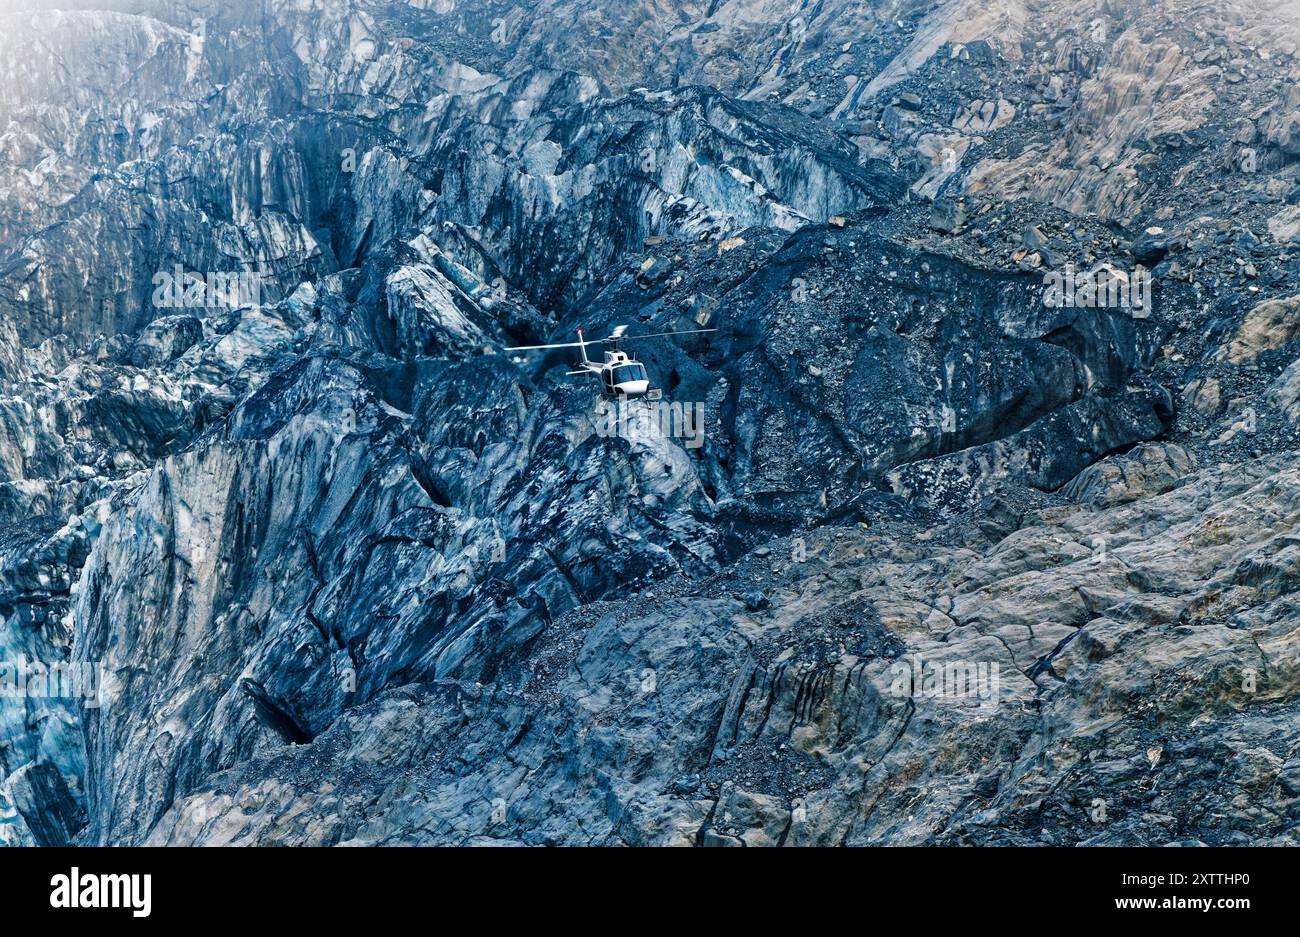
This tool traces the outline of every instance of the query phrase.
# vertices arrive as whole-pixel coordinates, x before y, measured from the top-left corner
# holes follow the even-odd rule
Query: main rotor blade
[[[635,341],[646,338],[690,334],[695,334],[713,332],[718,330],[715,328],[704,329],[686,330],[644,334],[640,335],[629,335],[613,336],[603,339],[595,340],[587,344],[606,343],[617,341]]]
[[[518,346],[508,347],[502,350],[506,351],[539,350],[564,348],[581,347],[583,344],[590,345],[594,343],[589,341],[584,343],[567,343],[527,346]]]
[[[647,334],[643,335],[627,335],[619,334],[617,327],[614,334],[606,338],[589,340],[584,342],[564,343],[527,346],[515,346],[502,349],[506,351],[540,350],[578,347],[625,341],[635,341],[644,338],[715,332],[717,328],[674,331]]]

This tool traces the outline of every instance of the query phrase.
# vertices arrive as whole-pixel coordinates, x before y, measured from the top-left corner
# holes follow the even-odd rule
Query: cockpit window
[[[631,381],[640,381],[647,380],[646,372],[644,366],[640,364],[630,364],[616,367],[613,370],[613,379],[616,384],[620,384]]]

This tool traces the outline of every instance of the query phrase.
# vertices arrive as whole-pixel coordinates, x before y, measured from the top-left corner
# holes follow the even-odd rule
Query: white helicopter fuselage
[[[582,353],[581,370],[569,373],[592,373],[600,381],[602,392],[608,396],[633,398],[647,395],[650,390],[649,376],[644,365],[619,349],[604,351],[602,362],[591,361],[587,355],[582,330],[578,329],[578,337]]]
[[[644,365],[620,351],[605,352],[605,360],[598,368],[598,374],[602,383],[602,390],[614,396],[637,397],[645,395],[649,390],[649,379]]]
[[[510,347],[506,351],[536,351],[569,348],[580,348],[581,359],[568,374],[573,375],[592,374],[600,381],[602,392],[612,397],[631,398],[646,396],[656,400],[661,392],[650,388],[649,376],[643,364],[617,348],[618,343],[625,339],[625,326],[618,326],[608,338],[588,342],[583,338],[583,329],[577,329],[578,342]],[[587,354],[587,345],[603,345],[613,344],[615,349],[604,351],[602,362],[592,361]],[[639,338],[648,338],[717,331],[711,328],[655,333]]]

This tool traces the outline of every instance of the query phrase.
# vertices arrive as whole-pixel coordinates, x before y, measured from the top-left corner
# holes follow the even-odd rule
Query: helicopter
[[[572,366],[576,369],[566,372],[567,376],[590,374],[600,379],[603,394],[613,397],[658,399],[660,390],[650,388],[646,366],[619,348],[622,341],[688,334],[715,332],[714,328],[663,332],[632,336],[626,336],[627,325],[618,325],[606,339],[584,340],[582,328],[577,329],[578,342],[527,346],[506,347],[506,352],[545,350],[576,347],[581,349],[582,360]],[[611,348],[604,351],[604,361],[592,361],[587,354],[587,347],[607,344]]]

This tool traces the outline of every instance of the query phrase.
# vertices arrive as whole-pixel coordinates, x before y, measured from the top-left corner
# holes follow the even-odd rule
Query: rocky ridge
[[[772,3],[368,2],[164,5],[143,1],[4,14],[0,282],[0,659],[73,663],[103,674],[99,702],[36,695],[0,699],[0,841],[11,843],[455,843],[798,844],[1292,842],[1296,836],[1295,618],[1300,327],[1296,327],[1296,24],[1280,6],[1089,3]],[[564,376],[566,356],[510,357],[504,347],[627,323],[642,332],[714,326],[716,334],[636,347],[670,400],[704,404],[704,445],[643,431],[602,435],[592,387]],[[1044,273],[1149,270],[1149,307],[1045,306]],[[253,272],[259,295],[215,304],[157,291],[159,273]],[[920,679],[926,665],[995,679],[996,691],[952,700]]]

